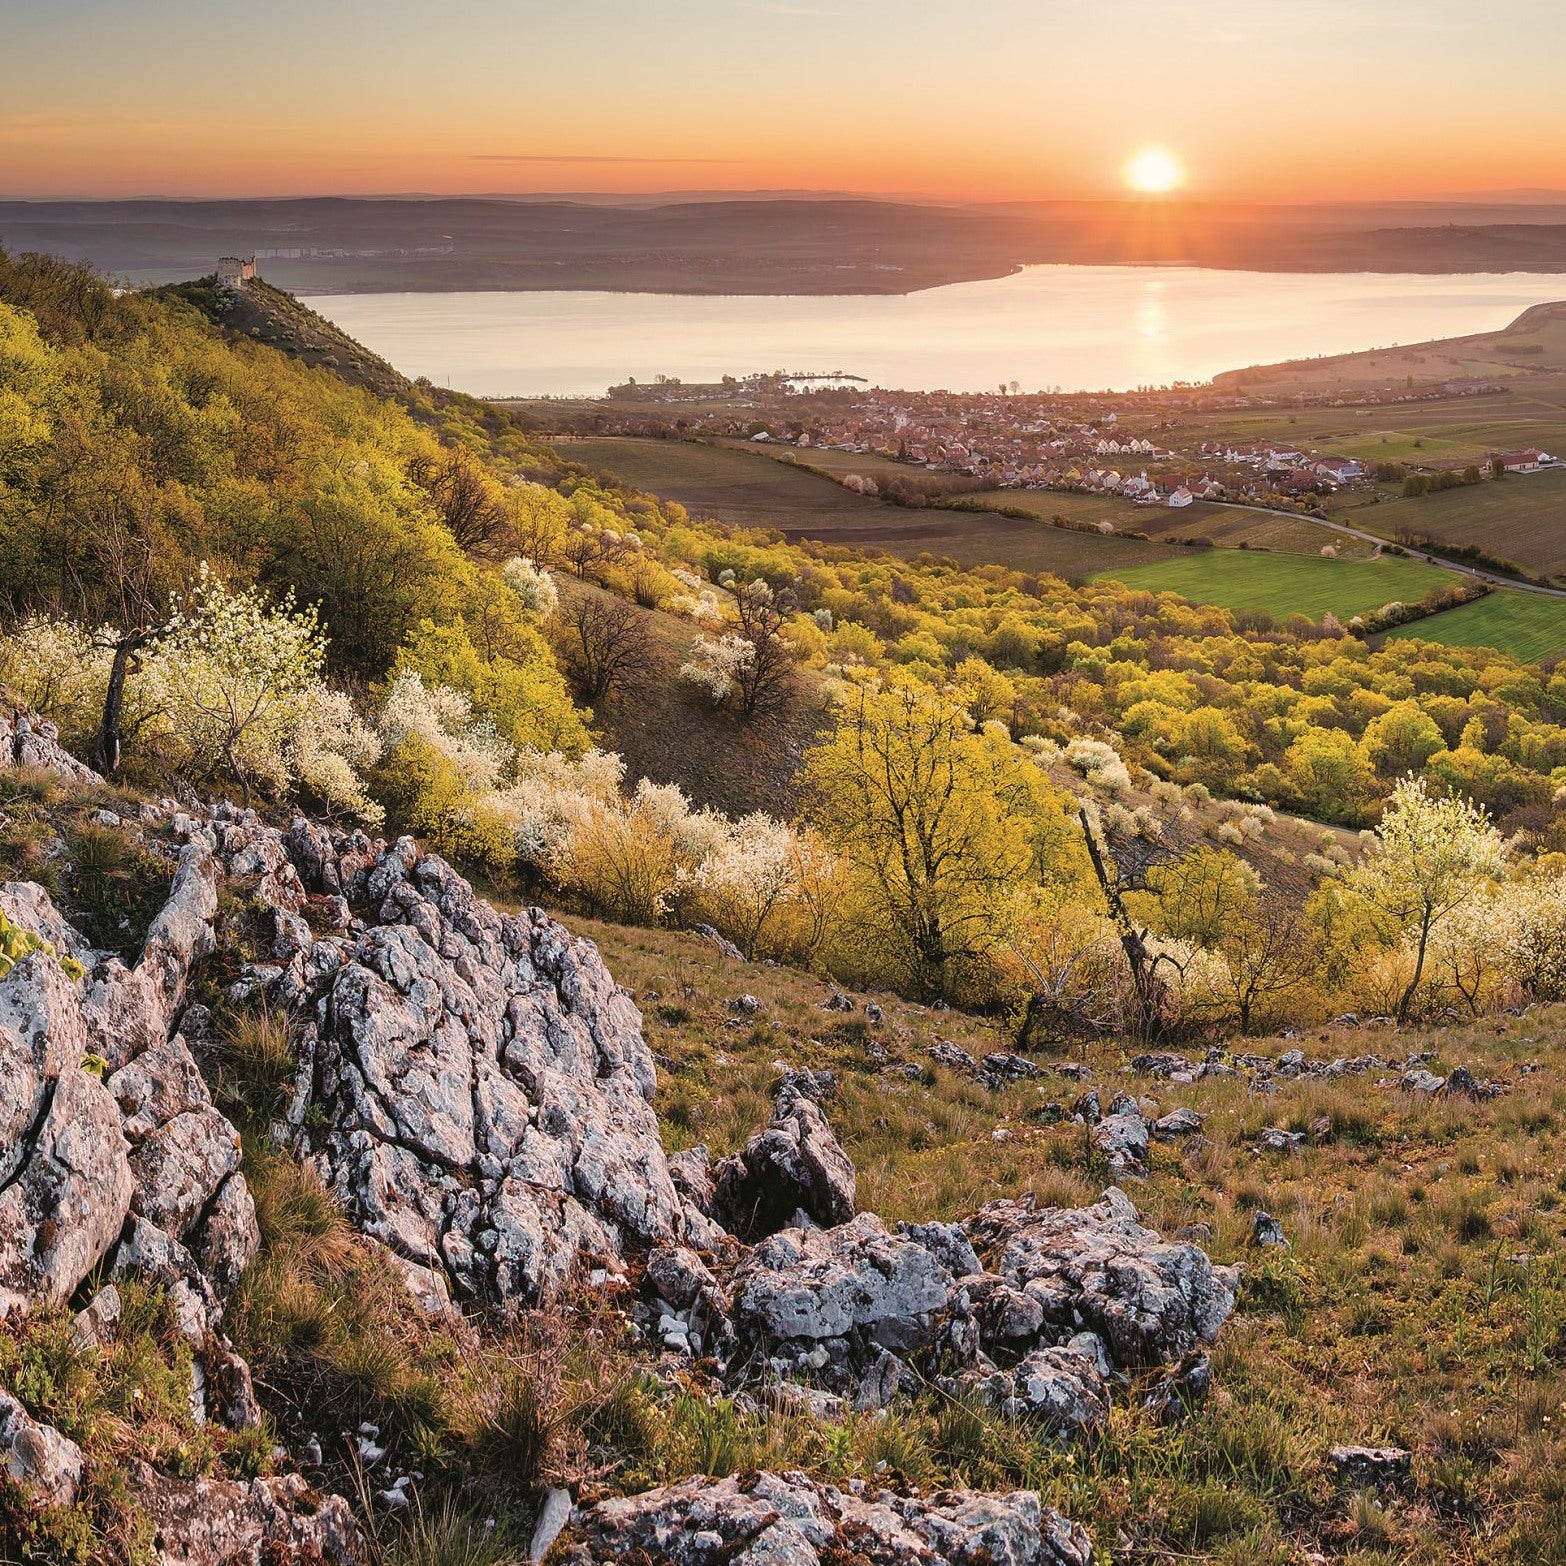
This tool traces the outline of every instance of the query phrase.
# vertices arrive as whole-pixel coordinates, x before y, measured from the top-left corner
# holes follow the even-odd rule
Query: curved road
[[[1421,548],[1398,546],[1405,549],[1407,556],[1496,587],[1511,589],[1557,599],[1566,599],[1566,588],[1556,588],[1517,579],[1471,566],[1432,554]],[[1322,517],[1234,502],[1215,501],[1210,503],[1230,509],[1243,510],[1275,518],[1287,518],[1294,521],[1304,521],[1339,534],[1386,548],[1389,541],[1379,535]]]

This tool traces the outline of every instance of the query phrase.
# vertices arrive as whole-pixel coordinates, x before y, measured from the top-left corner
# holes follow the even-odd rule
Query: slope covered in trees
[[[86,271],[28,256],[0,261],[0,587],[7,609],[0,676],[104,768],[412,830],[487,877],[627,922],[708,924],[749,952],[1013,1015],[1022,1038],[1115,1027],[1150,1036],[1359,1011],[1430,1015],[1552,995],[1563,883],[1557,789],[1566,783],[1566,677],[1492,653],[1400,640],[1376,651],[1329,620],[1268,627],[1167,594],[784,543],[777,534],[727,529],[594,476],[528,439],[502,410],[404,382],[377,396],[297,330],[266,343],[211,289],[118,295]],[[679,787],[710,769],[717,734],[770,776],[749,793],[790,814],[723,813]],[[662,776],[639,780],[601,740],[600,714],[631,707],[663,731]],[[1380,830],[1368,856],[1405,854],[1396,874],[1347,873],[1342,828]],[[1423,887],[1438,868],[1447,890],[1387,900],[1388,886]],[[806,749],[821,703],[829,721]]]

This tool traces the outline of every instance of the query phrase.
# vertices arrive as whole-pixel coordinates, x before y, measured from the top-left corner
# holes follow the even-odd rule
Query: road
[[[1557,588],[1516,579],[1438,556],[1423,549],[1407,548],[1407,556],[1489,585],[1557,599],[1566,599],[1566,588]],[[1389,542],[1379,535],[1319,516],[1234,502],[1211,502],[1233,509],[1251,512],[1275,518],[1285,517],[1294,521],[1304,520],[1329,531],[1386,548]]]

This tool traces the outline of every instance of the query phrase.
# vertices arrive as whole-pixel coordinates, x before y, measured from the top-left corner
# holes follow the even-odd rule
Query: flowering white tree
[[[755,656],[754,646],[743,637],[731,633],[715,637],[699,636],[692,645],[691,656],[682,666],[679,672],[680,679],[702,691],[718,706],[728,702],[741,678]]]
[[[551,618],[559,608],[559,592],[551,573],[526,557],[517,556],[508,560],[502,568],[503,579],[526,611],[543,619]]]
[[[1424,974],[1433,936],[1445,920],[1478,898],[1506,868],[1507,846],[1482,808],[1463,798],[1432,796],[1423,780],[1409,775],[1396,786],[1362,861],[1342,877],[1344,893],[1360,900],[1412,948],[1413,967],[1396,1009],[1399,1023],[1405,1022]]]
[[[404,671],[397,676],[388,692],[379,720],[380,738],[388,755],[411,738],[422,742],[453,765],[466,789],[483,792],[496,789],[515,758],[513,747],[486,721],[473,719],[471,702],[467,694],[445,685],[426,686],[418,672]]]
[[[318,683],[308,694],[286,751],[291,772],[330,814],[346,813],[375,828],[384,820],[384,809],[367,794],[363,777],[381,760],[382,744],[377,732],[359,716],[347,694]]]
[[[195,587],[172,603],[170,617],[143,672],[155,690],[163,724],[184,751],[186,764],[193,772],[210,774],[226,767],[249,805],[257,780],[285,787],[290,778],[286,749],[320,681],[327,642],[313,610],[296,611],[291,594],[275,604],[258,589],[230,590],[203,562]]]

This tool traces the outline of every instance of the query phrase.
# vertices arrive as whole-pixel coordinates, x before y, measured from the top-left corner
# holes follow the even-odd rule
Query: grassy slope
[[[213,313],[227,329],[278,349],[310,366],[329,369],[343,379],[380,396],[396,397],[408,391],[411,383],[392,366],[289,293],[258,280],[227,296]]]
[[[1150,1432],[1124,1399],[1098,1452],[1076,1457],[1031,1448],[1025,1467],[991,1479],[1036,1483],[1110,1545],[1119,1530],[1188,1559],[1285,1562],[1312,1548],[1364,1564],[1566,1560],[1566,1441],[1561,1438],[1566,1348],[1561,1159],[1566,1075],[1550,1043],[1566,1019],[1550,1010],[1426,1036],[1331,1028],[1304,1042],[1312,1058],[1433,1050],[1438,1071],[1461,1063],[1508,1084],[1504,1098],[1430,1101],[1383,1083],[1397,1073],[1379,1070],[1335,1084],[1284,1082],[1270,1095],[1226,1079],[1183,1087],[1127,1073],[1130,1051],[1110,1041],[1073,1048],[1103,1095],[1125,1088],[1152,1097],[1161,1113],[1186,1104],[1207,1116],[1202,1138],[1182,1149],[1154,1142],[1151,1179],[1128,1184],[1147,1221],[1166,1231],[1206,1223],[1214,1258],[1246,1264],[1241,1307],[1219,1340],[1215,1398],[1190,1427]],[[1093,1200],[1105,1182],[1080,1126],[1040,1124],[1046,1104],[1071,1105],[1082,1085],[1056,1073],[994,1093],[942,1070],[881,1070],[871,1056],[871,1040],[897,1061],[922,1062],[936,1038],[953,1039],[974,1054],[1008,1046],[1004,1033],[980,1020],[883,998],[885,1022],[820,1010],[829,987],[796,971],[729,962],[692,937],[569,920],[600,943],[615,975],[639,996],[661,1068],[656,1106],[671,1148],[705,1140],[715,1155],[736,1147],[765,1115],[776,1061],[834,1069],[840,1084],[827,1112],[859,1170],[861,1203],[892,1219],[959,1215],[985,1199],[1031,1192],[1050,1203]],[[1373,1506],[1331,1489],[1324,1456],[1333,1442],[1404,1443],[1416,1453],[1413,1492]],[[1293,1249],[1259,1256],[1244,1244],[1256,1207],[1281,1220]],[[1255,1137],[1268,1125],[1308,1132],[1307,1146],[1290,1156],[1255,1152]],[[737,1016],[728,1003],[744,992],[760,1000],[756,1016]],[[1277,1057],[1290,1041],[1244,1046]]]
[[[629,785],[646,776],[658,783],[676,782],[697,805],[709,805],[737,817],[759,809],[780,817],[793,815],[797,772],[804,749],[823,720],[824,704],[817,676],[810,670],[798,671],[793,700],[784,714],[743,724],[683,690],[676,677],[698,632],[690,621],[662,612],[646,613],[650,652],[635,677],[595,709],[592,728],[604,748],[622,755]],[[567,604],[582,596],[603,596],[603,590],[561,572],[557,573],[558,586]]]

